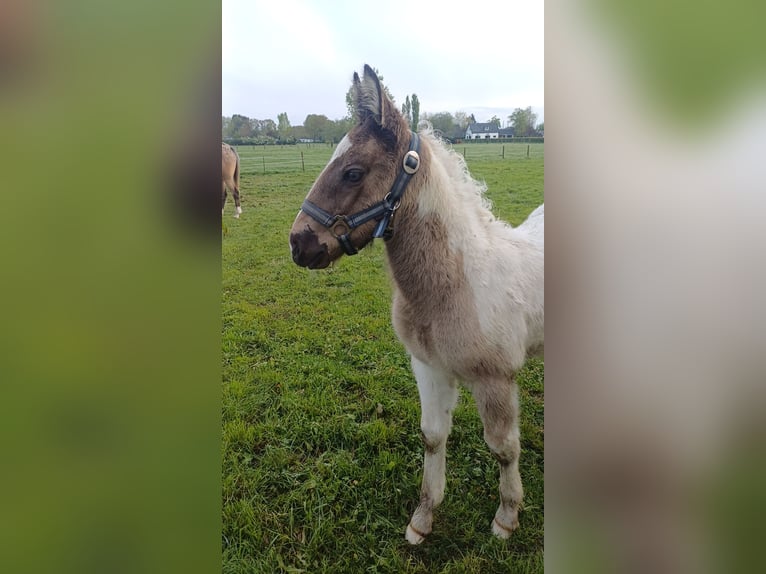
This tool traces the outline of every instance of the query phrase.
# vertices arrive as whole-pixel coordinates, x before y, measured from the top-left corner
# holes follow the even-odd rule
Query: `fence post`
[[[466,149],[464,146],[464,160],[466,157]]]
[[[530,156],[530,146],[528,143],[527,152],[527,158],[531,157]]]
[[[502,149],[502,157],[504,160],[505,156],[505,147],[503,144]]]
[[[266,171],[265,162],[265,156],[262,157],[263,163],[263,173],[265,176]]]
[[[304,154],[302,150],[301,153],[301,157],[302,167],[302,171],[305,172]]]

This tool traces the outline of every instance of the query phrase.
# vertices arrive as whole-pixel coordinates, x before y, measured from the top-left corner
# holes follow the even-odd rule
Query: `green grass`
[[[409,547],[403,532],[419,496],[423,450],[419,436],[419,403],[407,356],[390,325],[390,288],[383,260],[383,244],[378,241],[353,258],[344,258],[328,271],[307,271],[292,264],[288,248],[288,231],[306,192],[333,150],[324,146],[241,148],[243,218],[234,220],[231,202],[227,204],[223,242],[223,573],[321,572],[460,573],[543,572],[543,362],[533,359],[518,376],[523,418],[521,472],[525,490],[525,509],[520,516],[520,527],[508,542],[495,539],[489,530],[498,502],[498,466],[483,441],[481,424],[470,394],[463,392],[454,416],[454,427],[448,443],[446,498],[435,514],[434,531],[420,547]],[[543,145],[533,143],[528,160],[526,144],[506,145],[506,159],[501,159],[501,144],[466,144],[468,162],[474,176],[488,182],[496,214],[516,225],[543,200]],[[277,170],[275,161],[293,158],[303,150],[306,166],[285,163]],[[263,154],[268,152],[266,176],[262,174]]]

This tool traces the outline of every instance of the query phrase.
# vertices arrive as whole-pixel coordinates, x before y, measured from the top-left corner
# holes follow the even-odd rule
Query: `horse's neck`
[[[461,261],[452,258],[445,260],[440,253],[432,252],[424,247],[433,236],[427,237],[434,231],[429,222],[420,232],[408,236],[406,240],[392,239],[387,246],[387,250],[390,272],[397,290],[410,304],[419,309],[422,314],[429,315],[449,306],[449,302],[455,290],[455,279],[463,276]],[[399,228],[397,234],[404,230]]]
[[[451,195],[450,182],[438,165],[431,165],[431,171],[419,181],[419,185],[406,191],[407,196],[395,218],[395,229],[393,237],[387,241],[386,246],[390,269],[397,287],[407,300],[421,307],[431,308],[451,305],[450,300],[466,285],[464,259],[470,255],[464,246],[472,242],[465,237],[467,232],[466,221],[461,221],[458,207]],[[466,213],[465,217],[472,218],[475,214]]]

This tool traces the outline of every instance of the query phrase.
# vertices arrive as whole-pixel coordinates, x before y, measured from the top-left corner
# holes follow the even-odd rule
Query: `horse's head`
[[[290,243],[293,260],[299,265],[310,268],[325,268],[345,253],[353,254],[365,246],[375,237],[382,237],[409,178],[419,168],[418,137],[410,133],[408,124],[382,88],[378,77],[370,67],[365,65],[362,79],[355,73],[353,79],[353,94],[355,99],[358,121],[338,145],[329,162],[312,186],[291,230]]]

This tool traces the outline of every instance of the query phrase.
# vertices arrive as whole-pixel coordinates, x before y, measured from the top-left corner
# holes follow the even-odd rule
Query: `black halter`
[[[349,237],[351,230],[371,220],[379,221],[373,234],[373,238],[381,238],[388,239],[392,234],[391,224],[394,213],[399,206],[404,192],[412,176],[418,171],[420,164],[419,150],[420,146],[419,137],[415,132],[411,132],[411,138],[409,150],[403,158],[402,167],[391,189],[384,199],[370,207],[352,215],[330,214],[307,199],[302,203],[301,210],[329,230],[338,240],[346,254],[353,255],[359,252],[351,242]]]

